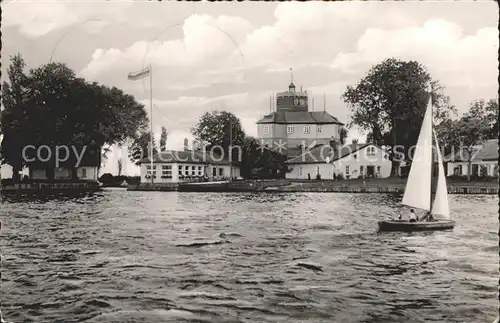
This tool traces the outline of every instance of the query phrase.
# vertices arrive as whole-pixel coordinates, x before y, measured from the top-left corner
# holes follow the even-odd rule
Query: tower
[[[293,71],[290,67],[290,83],[287,92],[281,92],[276,94],[276,112],[282,111],[297,112],[301,112],[308,111],[308,96],[307,91],[302,92],[302,87],[300,91],[297,91],[294,82],[293,75]]]

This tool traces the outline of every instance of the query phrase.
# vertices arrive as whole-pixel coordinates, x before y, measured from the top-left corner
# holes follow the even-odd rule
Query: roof
[[[485,141],[479,151],[473,159],[476,160],[498,160],[499,154],[498,149],[499,151],[498,140],[499,139],[493,139]]]
[[[194,150],[179,151],[173,150],[161,152],[159,154],[155,154],[153,158],[153,163],[179,163],[202,164],[230,165],[230,162],[225,158],[221,160],[220,155],[213,153],[208,152],[210,151]],[[139,160],[139,164],[146,163],[150,163],[150,160],[148,156],[147,158]]]
[[[41,149],[42,146],[35,147],[26,150],[27,166],[32,169],[37,169],[51,167],[55,167],[57,157],[59,160],[58,167],[65,168],[70,168],[76,166],[77,162],[79,167],[97,167],[101,164],[102,156],[101,147],[93,146],[61,145],[50,148]],[[59,150],[55,149],[59,146]],[[43,159],[48,158],[47,161]]]
[[[316,111],[312,112],[308,111],[275,111],[258,121],[257,124],[273,123],[284,124],[337,124],[344,125],[338,119],[332,116],[328,113],[324,111]]]
[[[493,139],[485,141],[482,145],[473,148],[472,153],[472,157],[471,161],[497,160],[499,155],[498,152],[498,139]],[[453,154],[449,154],[444,158],[446,161],[457,162],[468,162],[469,154],[467,148],[463,147],[457,151]]]
[[[285,163],[292,164],[305,164],[326,163],[328,157],[330,162],[343,158],[360,150],[368,146],[374,146],[380,149],[383,149],[373,144],[365,143],[359,143],[355,144],[348,144],[341,147],[340,146],[339,153],[335,155],[332,147],[328,145],[319,145],[313,148],[307,152],[289,160]]]

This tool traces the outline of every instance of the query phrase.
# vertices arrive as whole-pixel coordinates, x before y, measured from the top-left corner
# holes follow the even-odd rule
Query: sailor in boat
[[[428,211],[421,220],[422,221],[426,220],[427,221],[434,221],[434,219],[430,211]]]
[[[409,215],[409,222],[417,222],[417,218],[415,214],[413,209],[411,209]]]

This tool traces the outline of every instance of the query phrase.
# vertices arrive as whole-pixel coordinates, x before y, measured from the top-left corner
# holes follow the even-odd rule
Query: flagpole
[[[229,117],[229,123],[230,121],[229,128],[229,149],[230,167],[230,181],[232,181],[233,166],[232,159],[232,119],[230,115]]]
[[[150,148],[151,154],[150,152],[151,172],[151,183],[154,184],[154,177],[156,173],[156,169],[153,174],[154,167],[153,169],[153,118],[153,111],[152,106],[153,108],[152,93],[152,72],[151,63],[149,66],[150,86],[150,129],[151,127],[150,134],[150,142],[151,150]]]

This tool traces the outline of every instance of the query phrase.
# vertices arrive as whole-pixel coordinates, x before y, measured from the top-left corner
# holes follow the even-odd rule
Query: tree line
[[[53,62],[26,71],[26,64],[21,55],[17,54],[11,58],[7,73],[9,79],[2,84],[2,108],[0,118],[2,140],[0,148],[0,163],[10,165],[13,169],[13,179],[19,181],[19,172],[29,164],[22,151],[28,145],[37,147],[46,145],[52,148],[58,146],[90,146],[94,151],[86,155],[94,157],[91,161],[99,166],[113,145],[129,145],[129,159],[137,165],[149,153],[151,134],[148,125],[149,120],[144,106],[136,101],[134,97],[115,87],[110,87],[77,77],[74,71],[63,63]],[[244,156],[241,162],[245,176],[274,176],[284,170],[285,157],[270,151],[258,152],[258,144],[255,139],[245,135],[238,118],[227,112],[213,112],[201,116],[198,126],[207,125],[213,129],[224,129],[216,133],[210,134],[194,131],[193,133],[205,142],[209,142],[208,149],[219,144],[227,150],[229,143],[227,126],[230,119],[232,122],[233,145],[242,145],[244,149]],[[153,137],[153,154],[166,150],[168,131],[163,125],[158,148]],[[54,180],[55,159],[51,158],[42,164],[50,180]],[[70,168],[73,179],[77,178],[75,160],[68,160],[63,166]],[[119,173],[121,174],[123,160],[119,159],[118,164]]]
[[[403,151],[408,161],[410,148],[416,144],[430,94],[432,95],[433,109],[433,119],[441,149],[447,154],[462,146],[470,155],[475,146],[487,139],[498,138],[499,129],[498,118],[499,108],[497,99],[487,100],[478,100],[470,103],[469,110],[459,116],[456,107],[450,103],[450,98],[444,94],[444,88],[439,82],[431,77],[425,66],[415,61],[404,61],[393,58],[389,58],[374,66],[367,73],[357,84],[348,86],[342,96],[350,111],[350,118],[349,127],[356,126],[368,133],[366,140],[380,146],[388,147],[389,157],[393,160],[392,175],[397,175],[399,165],[394,159],[394,152],[391,148],[397,146],[403,147]],[[430,84],[433,92],[427,92]]]
[[[12,57],[7,71],[8,79],[2,86],[2,109],[0,119],[0,132],[3,136],[0,149],[0,161],[13,167],[14,177],[28,164],[22,155],[23,146],[32,145],[60,145],[89,146],[104,150],[104,154],[97,152],[99,158],[104,158],[112,145],[129,145],[129,159],[137,164],[148,152],[151,137],[146,110],[134,97],[115,87],[108,87],[76,76],[75,72],[62,63],[53,62],[27,71],[23,57],[19,54]],[[498,137],[498,99],[478,100],[471,103],[468,111],[459,116],[457,110],[450,102],[450,98],[444,94],[444,87],[430,75],[425,66],[415,61],[406,61],[390,58],[372,67],[357,84],[348,86],[342,96],[351,113],[348,128],[355,126],[368,133],[367,141],[388,148],[390,159],[394,157],[391,147],[402,146],[406,155],[416,143],[429,96],[428,85],[432,85],[433,116],[441,147],[447,152],[452,151],[452,147],[463,146],[471,153],[475,145],[486,139]],[[239,161],[242,177],[283,177],[287,171],[285,155],[269,149],[263,149],[257,139],[244,133],[240,120],[233,114],[226,111],[214,111],[203,114],[190,130],[194,137],[208,149],[218,146],[227,152],[230,145],[242,147],[242,157]],[[162,126],[158,148],[153,137],[153,154],[166,150],[168,131]],[[49,178],[53,178],[54,160],[49,160],[45,165]],[[341,129],[341,145],[346,141],[347,129]],[[394,160],[392,174],[396,176],[399,165]],[[76,178],[76,170],[70,162],[72,176]],[[120,173],[124,161],[120,160],[118,165]],[[234,155],[232,159],[236,161],[239,157]]]

